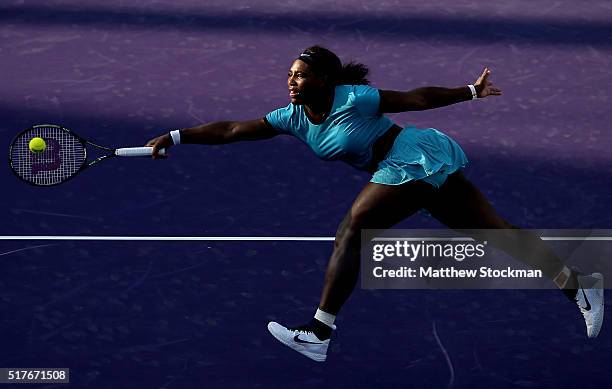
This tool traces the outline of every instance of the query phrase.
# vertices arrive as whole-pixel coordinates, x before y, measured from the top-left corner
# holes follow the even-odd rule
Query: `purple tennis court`
[[[138,146],[166,131],[212,121],[256,119],[288,103],[286,77],[290,64],[305,47],[320,43],[337,53],[342,60],[368,64],[373,87],[403,91],[429,85],[454,87],[473,83],[486,65],[492,69],[491,80],[503,89],[503,96],[426,111],[387,115],[398,124],[438,128],[459,142],[471,161],[464,171],[509,222],[525,228],[612,229],[612,152],[611,114],[612,6],[607,0],[582,4],[549,0],[496,3],[477,0],[415,2],[317,1],[125,1],[7,0],[0,5],[0,138],[5,151],[16,133],[37,123],[59,124],[98,144],[113,146]],[[586,339],[583,320],[572,305],[555,290],[356,290],[338,317],[339,334],[332,342],[327,362],[318,365],[279,344],[266,330],[268,320],[296,323],[313,316],[332,246],[330,241],[59,241],[0,240],[1,367],[69,367],[71,386],[93,388],[149,387],[172,388],[312,388],[324,385],[361,388],[507,388],[611,387],[608,362],[612,338],[605,324],[597,340]],[[22,183],[6,167],[0,171],[3,188],[1,236],[117,236],[330,237],[370,176],[341,163],[322,161],[294,137],[281,136],[265,141],[213,146],[180,145],[167,160],[110,160],[57,187],[39,188]],[[403,228],[443,228],[437,221],[421,212],[398,225]]]

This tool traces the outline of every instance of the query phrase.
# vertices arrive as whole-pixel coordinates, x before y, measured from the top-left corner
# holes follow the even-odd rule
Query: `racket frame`
[[[10,144],[8,156],[9,166],[14,175],[27,184],[37,187],[50,187],[65,183],[73,178],[87,168],[104,160],[116,156],[115,152],[117,149],[102,146],[87,140],[70,130],[62,126],[53,124],[38,124],[21,131],[16,135],[14,136]],[[18,174],[13,167],[12,151],[17,139],[27,132],[34,130],[40,127],[51,127],[65,131],[78,140],[83,145],[84,155],[83,163],[81,165],[73,174],[66,178],[55,183],[46,185],[38,184],[27,180]],[[101,150],[111,152],[87,162],[88,154],[87,145],[90,145]]]

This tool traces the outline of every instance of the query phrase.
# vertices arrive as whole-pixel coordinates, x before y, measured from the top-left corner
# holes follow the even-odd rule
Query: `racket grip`
[[[115,150],[115,155],[120,156],[130,157],[147,156],[152,156],[153,147],[146,146],[148,147],[138,147],[120,148]],[[165,155],[165,149],[160,149],[158,153],[160,155]]]

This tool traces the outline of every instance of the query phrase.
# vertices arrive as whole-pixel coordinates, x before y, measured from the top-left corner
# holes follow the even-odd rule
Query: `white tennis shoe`
[[[577,279],[579,285],[575,299],[577,305],[586,323],[588,338],[595,338],[599,333],[603,323],[604,315],[604,293],[603,276],[599,273],[594,273],[590,275],[586,275],[577,274]]]
[[[321,340],[313,332],[304,327],[293,329],[287,328],[280,324],[275,322],[270,322],[268,325],[269,332],[278,340],[285,345],[313,360],[319,362],[324,362],[326,359],[328,347],[331,339]]]

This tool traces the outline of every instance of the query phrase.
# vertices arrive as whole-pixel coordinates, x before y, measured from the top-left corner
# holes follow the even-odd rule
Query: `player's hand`
[[[483,72],[474,84],[477,94],[478,98],[483,98],[491,95],[494,96],[498,96],[502,94],[502,90],[493,86],[493,83],[488,80],[488,78],[490,75],[491,71],[489,68],[485,68]]]
[[[152,158],[155,159],[162,158],[166,158],[168,149],[174,145],[173,141],[169,133],[164,134],[148,141],[145,146],[153,147]],[[159,153],[160,149],[165,149],[165,155],[160,155]]]

